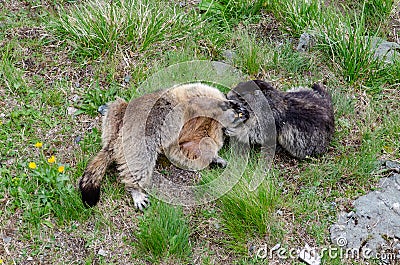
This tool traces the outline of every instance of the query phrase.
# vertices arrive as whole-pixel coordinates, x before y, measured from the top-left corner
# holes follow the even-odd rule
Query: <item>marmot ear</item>
[[[254,81],[261,91],[264,92],[272,90],[275,90],[275,88],[273,87],[271,83],[260,80],[254,80]]]

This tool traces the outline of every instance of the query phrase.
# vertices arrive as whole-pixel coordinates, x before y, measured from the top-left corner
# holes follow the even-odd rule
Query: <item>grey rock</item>
[[[108,107],[105,103],[104,105],[99,106],[97,111],[103,116],[106,114]]]
[[[107,251],[103,250],[104,249],[99,249],[98,253],[96,253],[100,256],[106,257],[108,255]]]
[[[296,49],[297,51],[302,52],[306,52],[310,50],[315,44],[315,36],[312,35],[308,33],[303,33],[300,37],[298,45]]]
[[[77,109],[73,107],[71,107],[71,106],[67,108],[67,111],[68,115],[74,115],[77,111]]]
[[[385,166],[390,169],[400,169],[400,163],[393,161],[388,160],[386,161],[385,162]]]
[[[124,78],[124,82],[127,83],[129,83],[131,79],[131,76],[130,75],[126,75]]]
[[[7,236],[3,237],[3,242],[6,244],[10,243],[12,240],[12,238]]]
[[[71,99],[73,102],[77,102],[79,100],[79,96],[75,94],[76,95],[73,95]]]
[[[224,59],[225,62],[229,62],[229,63],[233,62],[234,58],[236,57],[236,53],[234,51],[230,50],[224,50],[222,53],[222,55]]]
[[[342,212],[338,218],[338,222],[330,227],[330,231],[331,241],[335,244],[341,247],[346,247],[347,249],[370,250],[372,254],[380,253],[380,249],[384,249],[388,246],[385,238],[400,238],[400,174],[392,174],[390,177],[382,178],[379,183],[379,189],[360,197],[353,203],[355,209],[353,214]]]
[[[82,140],[82,136],[81,135],[78,135],[76,138],[75,136],[74,143],[77,144]]]
[[[377,58],[384,60],[384,62],[388,63],[392,63],[396,60],[400,60],[400,45],[397,43],[393,42],[389,42],[381,38],[377,37],[366,37],[370,44],[371,50],[373,53],[374,51],[374,57]]]
[[[249,247],[249,252],[252,253],[256,250],[256,246],[252,245]]]

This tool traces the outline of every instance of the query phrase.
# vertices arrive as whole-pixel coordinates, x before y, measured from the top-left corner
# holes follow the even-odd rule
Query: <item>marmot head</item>
[[[271,84],[260,80],[251,80],[253,81],[242,82],[240,83],[230,91],[229,91],[227,95],[227,99],[233,102],[235,102],[248,112],[251,111],[250,105],[255,102],[248,102],[251,101],[257,100],[259,94],[255,91],[261,91],[265,96],[271,93],[275,93],[276,90],[273,88]]]

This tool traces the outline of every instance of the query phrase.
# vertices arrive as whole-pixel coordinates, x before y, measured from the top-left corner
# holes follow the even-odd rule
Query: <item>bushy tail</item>
[[[100,198],[100,184],[108,166],[110,165],[111,161],[111,157],[109,152],[105,150],[101,150],[89,163],[87,167],[84,172],[84,173],[79,182],[79,188],[82,196],[82,200],[85,205],[91,207],[96,205]]]
[[[325,88],[323,84],[320,83],[316,83],[312,85],[312,89],[323,97],[328,98],[330,98],[330,95]]]

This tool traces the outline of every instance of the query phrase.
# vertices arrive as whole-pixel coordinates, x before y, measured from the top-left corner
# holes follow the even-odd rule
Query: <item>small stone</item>
[[[393,161],[389,161],[389,160],[385,162],[385,166],[390,169],[400,169],[400,163]]]
[[[124,79],[125,84],[126,83],[129,83],[131,79],[131,76],[130,75],[126,75]]]
[[[108,107],[107,105],[102,105],[100,106],[99,106],[97,111],[103,116],[106,114]]]
[[[214,223],[215,228],[218,230],[220,227],[219,223]]]
[[[282,216],[283,215],[283,211],[281,210],[277,210],[276,213],[278,216]]]
[[[306,52],[308,51],[314,46],[315,42],[315,37],[312,35],[308,33],[303,33],[300,37],[298,46],[297,46],[296,50],[300,52]]]
[[[82,137],[81,135],[78,135],[76,138],[75,136],[74,143],[77,144],[81,141]]]
[[[74,115],[76,113],[77,109],[73,107],[68,107],[67,110],[68,115]]]
[[[252,253],[253,253],[256,248],[256,246],[252,245],[249,247],[249,252]]]
[[[108,252],[102,249],[99,249],[99,250],[97,254],[101,256],[105,257],[109,254],[106,253]]]
[[[230,50],[225,50],[222,52],[222,56],[223,56],[225,61],[230,62],[232,62],[235,57],[236,57],[236,53],[234,51]]]
[[[371,49],[374,53],[374,57],[382,60],[386,63],[394,63],[395,60],[399,58],[400,54],[398,51],[400,49],[400,45],[397,43],[393,42],[389,42],[381,38],[377,37],[369,37],[367,36],[366,38],[371,47]]]
[[[79,100],[79,96],[75,94],[75,96],[74,94],[71,100],[74,102],[77,102]]]
[[[80,83],[79,82],[75,82],[75,87],[78,88],[80,87]]]
[[[3,242],[6,244],[10,243],[12,239],[13,238],[9,237],[5,236],[7,237],[3,237]]]
[[[33,261],[33,257],[29,256],[28,258],[27,256],[27,261]]]

